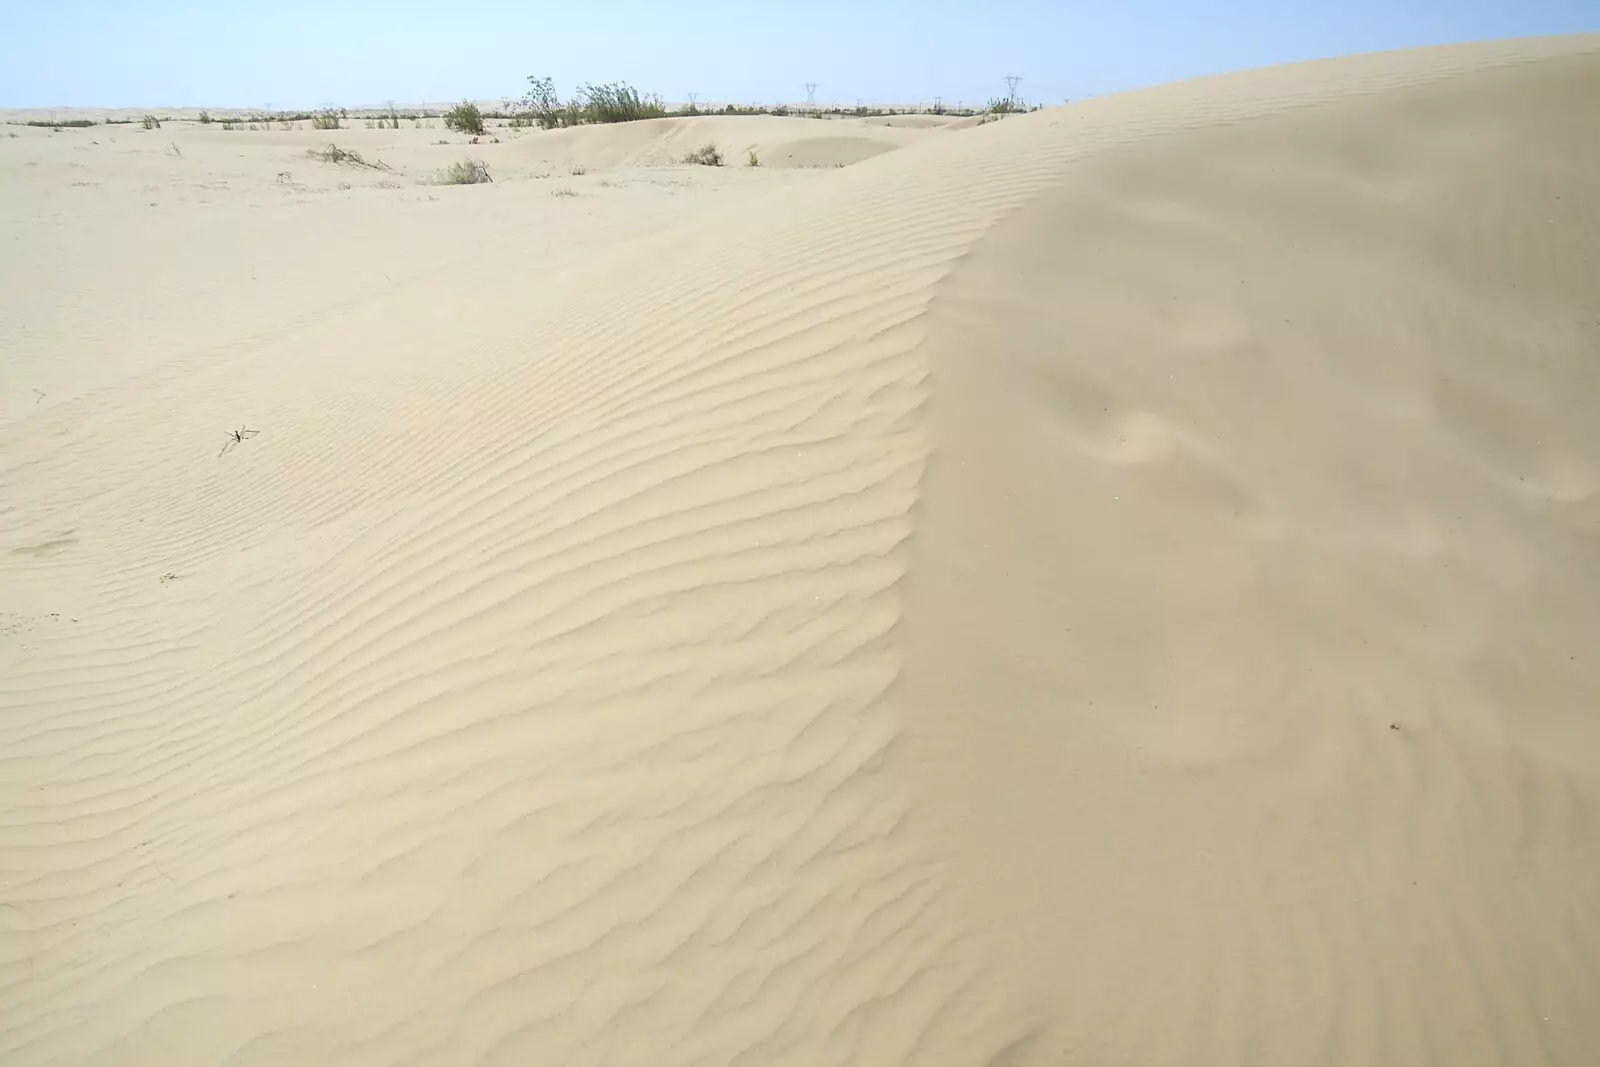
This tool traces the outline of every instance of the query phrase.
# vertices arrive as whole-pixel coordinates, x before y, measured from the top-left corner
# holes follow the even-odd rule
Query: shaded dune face
[[[1176,136],[1094,158],[990,232],[942,285],[928,322],[933,450],[922,488],[905,608],[906,704],[917,712],[923,811],[936,812],[997,943],[1055,1011],[1055,1034],[1091,1062],[1583,1063],[1600,1053],[1600,1031],[1572,1007],[1600,996],[1600,917],[1588,901],[1600,887],[1600,669],[1588,651],[1600,634],[1599,322],[1593,296],[1600,256],[1600,133],[1574,103],[1600,92],[1600,60],[1591,54],[1486,71]]]
[[[116,303],[129,335],[187,339],[178,353],[116,354],[97,334],[95,283],[72,291],[81,308],[0,305],[94,367],[53,379],[38,410],[4,409],[0,644],[0,1058],[9,1064],[479,1064],[1588,1063],[1596,1050],[1596,774],[1596,429],[1596,133],[1570,102],[1600,92],[1600,44],[1580,37],[1373,56],[1209,79],[965,129],[917,131],[902,150],[738,200],[595,199],[579,214],[511,179],[491,189],[518,225],[486,228],[470,247],[424,214],[409,237],[365,200],[339,213],[291,199],[201,215],[185,234],[262,247],[256,302],[312,290],[274,236],[316,217],[341,239],[306,270],[325,287],[313,310],[197,326],[169,299]],[[135,274],[148,223],[108,216],[56,247],[106,246],[108,277]],[[168,298],[215,271],[196,253],[147,281]],[[342,282],[365,235],[385,263]],[[261,430],[218,457],[221,426]],[[31,348],[16,366],[42,376],[57,363]]]

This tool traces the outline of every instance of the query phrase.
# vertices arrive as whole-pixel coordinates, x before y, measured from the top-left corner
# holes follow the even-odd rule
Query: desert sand
[[[1044,1064],[1585,1065],[1600,1062],[1600,101],[1600,96],[1600,36],[1454,46],[1241,72],[976,125],[718,117],[512,135],[472,146],[441,129],[224,131],[216,124],[0,130],[0,1061],[8,1065]],[[430,186],[428,174],[468,154],[489,164],[492,185]],[[305,155],[331,139],[388,169],[329,164]],[[720,170],[676,162],[709,140],[729,158]]]

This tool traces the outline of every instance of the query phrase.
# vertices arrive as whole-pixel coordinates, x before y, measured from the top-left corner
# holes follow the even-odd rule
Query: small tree
[[[468,101],[463,101],[446,113],[444,117],[447,128],[476,135],[483,135],[485,128],[481,111],[476,105]]]

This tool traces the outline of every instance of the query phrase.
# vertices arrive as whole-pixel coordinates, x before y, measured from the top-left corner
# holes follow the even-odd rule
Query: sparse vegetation
[[[59,129],[63,127],[76,128],[90,127],[96,124],[92,120],[82,119],[71,119],[69,120],[27,120],[21,124],[32,127]]]
[[[1025,113],[1039,109],[1038,106],[1031,106],[1024,102],[1011,97],[998,97],[990,100],[985,110],[989,114],[1000,116],[1015,113]]]
[[[698,149],[688,153],[682,158],[685,164],[722,167],[724,160],[716,144],[707,144]]]
[[[583,176],[587,174],[587,168],[581,164],[573,164],[570,168],[569,173],[574,176]]]
[[[211,124],[212,118],[208,111],[202,110],[199,114],[198,121],[202,124]]]
[[[438,173],[433,184],[448,185],[468,185],[492,182],[488,167],[484,162],[469,158],[452,163]]]
[[[760,161],[757,151],[752,148],[747,152],[747,166],[752,168],[761,166]]]
[[[569,187],[564,186],[555,188],[550,191],[550,195],[554,197],[575,197],[579,195],[576,191]]]
[[[475,135],[482,135],[485,131],[483,115],[477,105],[464,100],[445,114],[444,119],[447,128]]]
[[[154,114],[145,114],[141,120],[142,128],[146,130],[158,129],[162,126],[160,121]]]
[[[311,116],[310,120],[312,129],[319,130],[336,130],[341,128],[340,115],[330,108]]]

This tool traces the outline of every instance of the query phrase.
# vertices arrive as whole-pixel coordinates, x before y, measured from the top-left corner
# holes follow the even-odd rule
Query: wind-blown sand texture
[[[501,180],[442,189],[415,180],[463,153],[420,130],[339,135],[394,172],[346,171],[305,158],[312,132],[25,130],[0,139],[0,346],[0,1063],[31,1064],[1562,1064],[1600,1063],[1600,169],[1600,38],[1579,36],[1368,56],[1205,79],[967,128],[828,127],[816,161],[855,163],[866,140],[896,150],[840,170],[665,167],[677,151],[714,137],[734,151],[809,137],[767,118],[541,134],[474,148]]]

